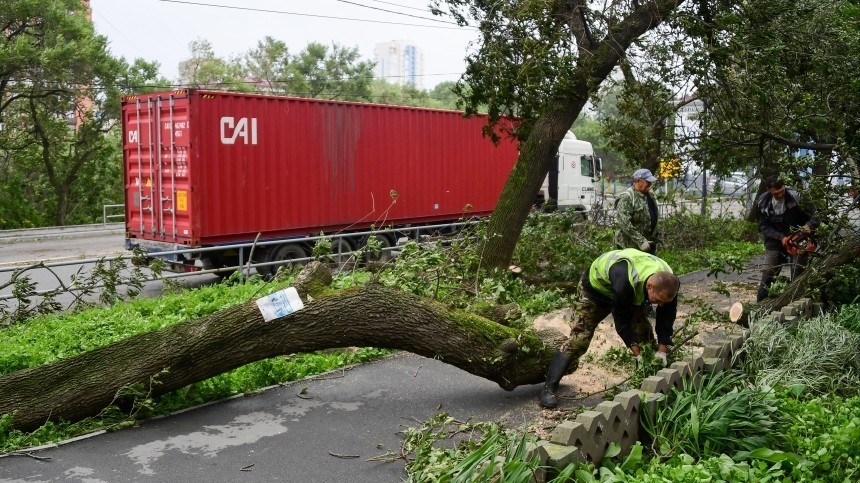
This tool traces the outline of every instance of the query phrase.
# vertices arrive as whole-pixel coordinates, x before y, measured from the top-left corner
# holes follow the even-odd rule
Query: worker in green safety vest
[[[617,333],[639,362],[641,359],[640,343],[653,343],[654,335],[646,316],[646,308],[652,304],[657,305],[656,318],[657,351],[655,355],[665,367],[667,360],[667,350],[670,345],[677,308],[677,296],[681,283],[666,262],[656,256],[631,248],[604,253],[597,258],[583,274],[574,304],[570,336],[555,354],[549,368],[545,384],[540,397],[542,407],[553,408],[558,405],[557,391],[563,375],[576,369],[579,359],[587,350],[598,323],[612,313]],[[576,361],[571,369],[571,361]]]

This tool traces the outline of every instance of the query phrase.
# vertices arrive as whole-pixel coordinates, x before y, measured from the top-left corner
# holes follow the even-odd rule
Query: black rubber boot
[[[558,406],[558,400],[557,393],[560,381],[567,370],[572,359],[560,351],[556,351],[549,367],[544,387],[541,393],[539,401],[541,406],[547,408],[554,408]]]

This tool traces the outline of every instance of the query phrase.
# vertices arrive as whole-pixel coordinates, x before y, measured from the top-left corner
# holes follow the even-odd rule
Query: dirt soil
[[[718,280],[700,273],[683,276],[676,321],[674,342],[679,345],[686,334],[697,333],[689,341],[675,348],[687,354],[701,354],[705,346],[740,333],[740,327],[728,321],[728,308],[735,302],[751,303],[755,301],[759,272],[755,267],[745,272],[727,277],[723,275]],[[616,333],[611,315],[599,324],[589,349],[581,360],[577,371],[564,377],[559,392],[561,403],[558,409],[550,410],[540,410],[537,419],[527,430],[545,440],[551,431],[561,421],[575,417],[577,412],[600,403],[604,392],[617,386],[626,390],[625,381],[631,376],[632,368],[614,364],[612,355],[624,347],[620,338]],[[562,309],[542,316],[535,320],[535,329],[552,329],[567,334],[570,329],[565,321],[570,318],[571,309]],[[729,291],[729,296],[713,290],[720,285]]]

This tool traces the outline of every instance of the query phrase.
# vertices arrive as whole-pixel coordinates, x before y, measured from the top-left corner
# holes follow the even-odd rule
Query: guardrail
[[[124,210],[125,206],[124,204],[110,204],[108,205],[103,205],[103,224],[107,225],[109,219],[116,219],[121,218],[123,221],[125,218],[125,214]],[[108,215],[108,210],[116,209],[117,208],[122,208],[124,213]]]
[[[297,258],[292,260],[251,263],[249,259],[253,249],[260,247],[277,245],[294,241],[317,241],[321,239],[333,239],[347,237],[358,237],[368,235],[386,233],[411,234],[411,238],[418,239],[443,229],[457,228],[475,224],[477,221],[462,222],[391,229],[346,233],[327,236],[319,236],[300,238],[293,240],[276,240],[261,242],[252,242],[229,245],[221,245],[213,247],[180,249],[147,254],[154,258],[180,254],[191,254],[225,250],[226,248],[239,250],[239,265],[179,273],[170,273],[148,277],[145,282],[209,274],[229,274],[239,269],[241,276],[250,276],[250,270],[259,268],[306,262],[314,259],[314,257]],[[124,260],[129,261],[134,257],[133,253],[120,256],[71,260],[48,263],[33,268],[35,265],[22,265],[6,267],[0,267],[0,274],[31,268],[35,270],[48,270],[52,272],[54,268],[73,266],[88,267],[106,260]],[[349,263],[349,258],[361,252],[361,249],[332,255],[338,263]],[[52,292],[61,286],[60,280],[54,288],[35,291],[34,295],[40,296]],[[402,248],[398,244],[381,250],[395,253]],[[16,298],[10,293],[0,295],[0,301]],[[67,285],[71,293],[76,290],[71,281]],[[104,288],[98,285],[89,288]],[[56,278],[58,274],[54,273],[52,277]]]

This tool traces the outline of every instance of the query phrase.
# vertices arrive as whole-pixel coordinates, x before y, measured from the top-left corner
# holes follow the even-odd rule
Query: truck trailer
[[[192,89],[126,96],[121,100],[125,191],[126,248],[140,247],[152,254],[202,247],[208,250],[162,256],[174,271],[191,271],[236,266],[239,262],[237,246],[256,242],[252,263],[279,262],[309,256],[314,241],[307,238],[322,235],[347,235],[333,238],[333,252],[348,252],[363,246],[372,235],[384,249],[395,245],[397,233],[367,234],[371,228],[411,229],[490,215],[519,153],[516,141],[503,137],[497,145],[482,134],[486,116],[465,117],[457,111]],[[591,175],[596,176],[593,158],[560,156],[560,162],[591,162]],[[593,188],[593,176],[586,183]],[[273,269],[261,267],[263,274]]]

